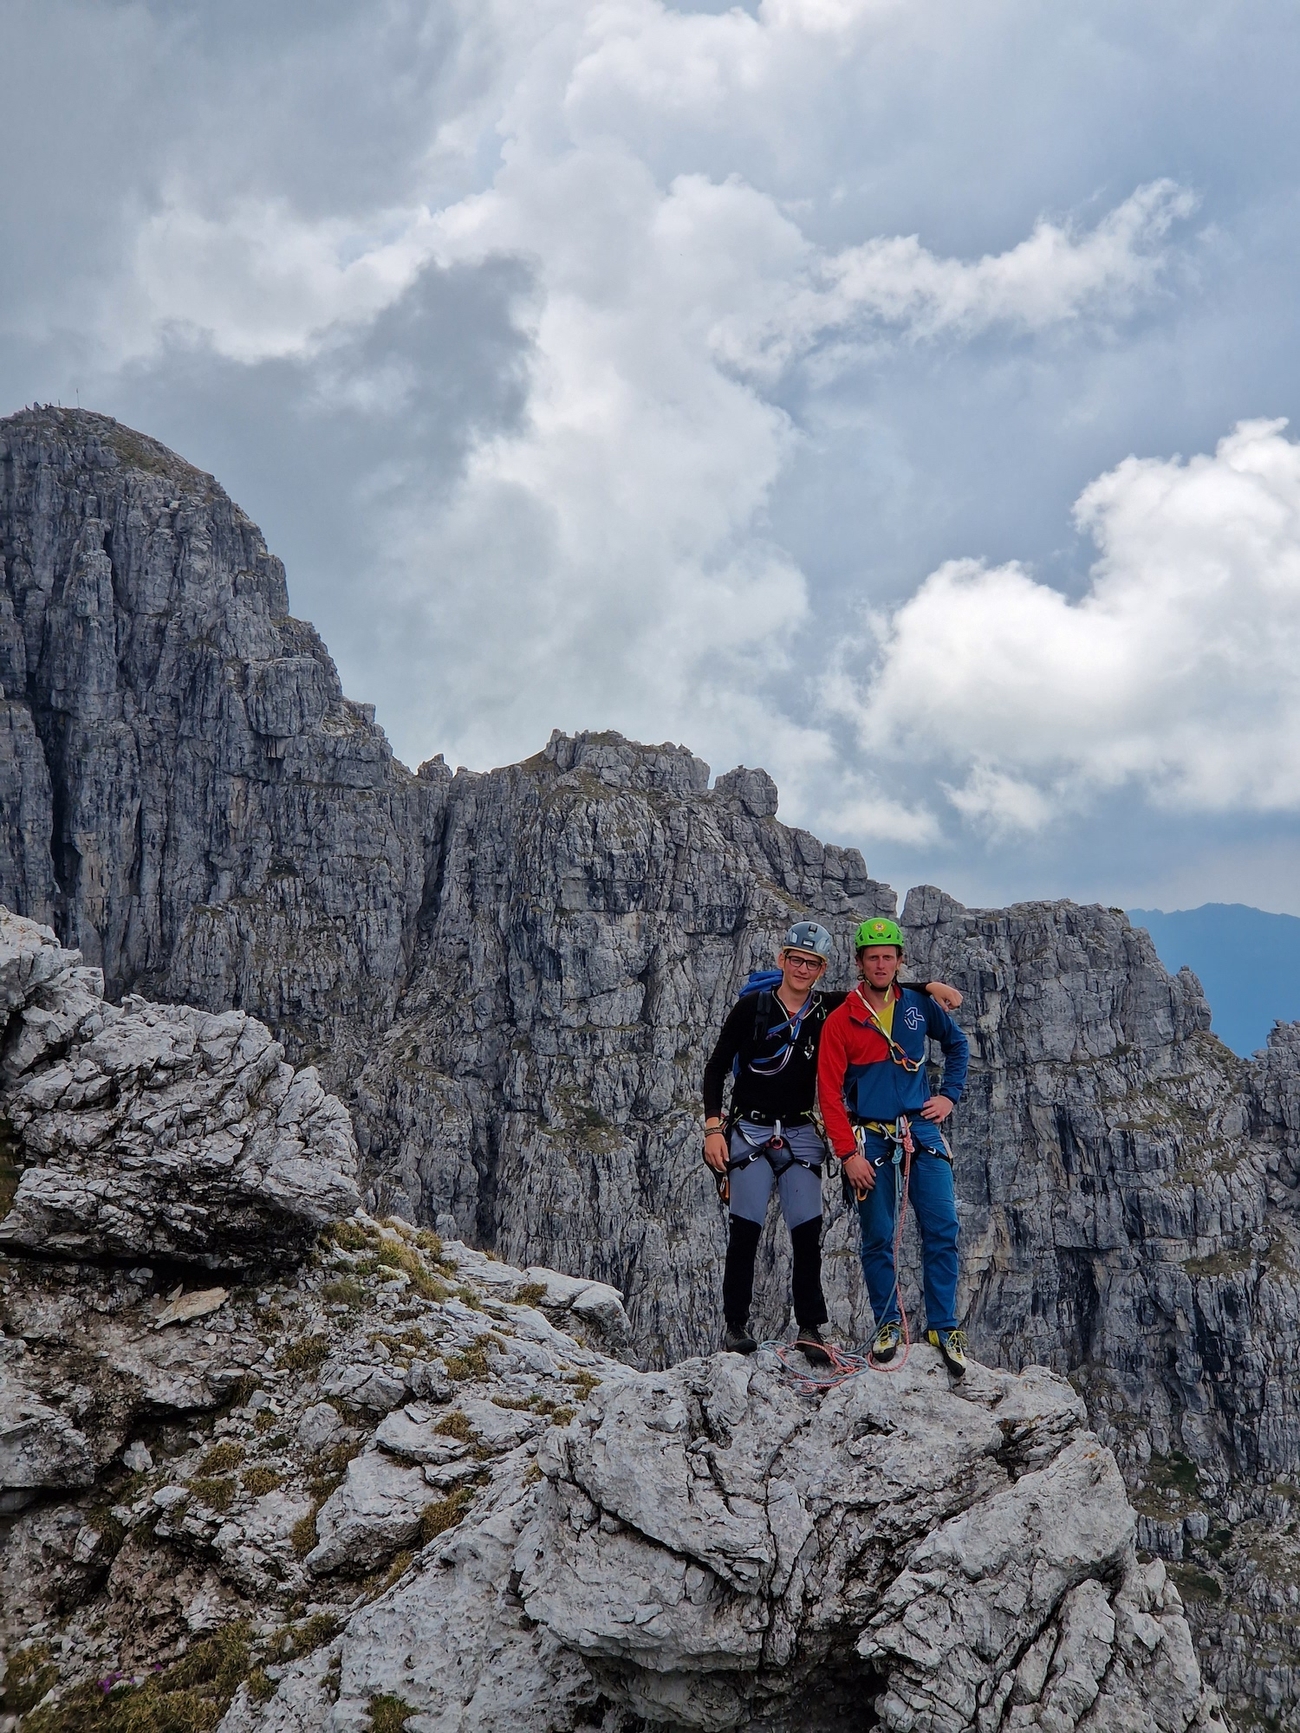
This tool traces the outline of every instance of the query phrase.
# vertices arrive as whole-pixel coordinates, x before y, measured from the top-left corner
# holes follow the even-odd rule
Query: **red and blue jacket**
[[[821,1114],[834,1153],[842,1160],[853,1154],[856,1147],[850,1111],[856,1120],[892,1123],[900,1115],[917,1115],[931,1093],[925,1065],[928,1040],[935,1039],[944,1053],[944,1074],[937,1092],[957,1102],[963,1089],[969,1062],[969,1041],[947,1012],[925,994],[893,986],[892,1040],[901,1054],[918,1066],[913,1070],[899,1062],[861,995],[856,990],[825,1020],[818,1057],[818,1092]]]

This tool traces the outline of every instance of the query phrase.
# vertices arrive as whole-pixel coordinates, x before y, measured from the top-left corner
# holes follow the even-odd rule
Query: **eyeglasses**
[[[789,952],[784,954],[788,968],[797,966],[811,970],[820,970],[824,965],[825,959],[818,957],[811,957]]]

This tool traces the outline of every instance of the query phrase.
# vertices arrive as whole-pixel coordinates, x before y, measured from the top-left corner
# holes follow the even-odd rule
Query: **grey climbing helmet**
[[[832,937],[826,929],[814,922],[802,921],[794,924],[785,935],[782,948],[798,950],[816,955],[824,959],[829,958],[832,946]]]

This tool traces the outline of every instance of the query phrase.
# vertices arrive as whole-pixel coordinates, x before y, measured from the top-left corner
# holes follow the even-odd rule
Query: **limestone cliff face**
[[[724,1222],[698,1158],[698,1090],[705,1054],[737,988],[795,915],[821,918],[840,942],[833,975],[847,982],[852,924],[895,903],[858,856],[778,823],[773,782],[757,769],[718,777],[683,748],[637,746],[614,735],[557,736],[529,762],[484,775],[396,765],[367,708],[347,700],[313,630],[288,616],[283,573],[257,531],[212,481],[151,441],[89,413],[40,410],[0,421],[0,901],[53,925],[105,977],[110,999],[130,990],[264,1019],[292,1062],[311,1061],[352,1110],[367,1201],[529,1265],[566,1268],[624,1291],[636,1354],[665,1364],[714,1346]],[[1183,1586],[1207,1671],[1242,1702],[1296,1716],[1300,1666],[1291,1633],[1299,1514],[1300,1026],[1276,1032],[1262,1060],[1241,1062],[1212,1037],[1197,983],[1164,973],[1147,938],[1117,912],[1046,903],[978,912],[926,888],[904,910],[912,969],[956,981],[975,1055],[969,1092],[952,1126],[964,1223],[967,1315],[978,1353],[1011,1368],[1038,1360],[1070,1374],[1135,1493],[1143,1547],[1163,1555]],[[825,1263],[835,1328],[859,1339],[866,1329],[853,1219],[828,1183]],[[769,1334],[786,1325],[784,1235],[763,1245],[756,1323]]]
[[[254,526],[213,480],[158,444],[98,414],[43,409],[0,420],[0,902],[58,928],[61,937],[104,971],[110,995],[135,987],[218,1010],[237,1005],[265,1014],[302,1054],[327,1046],[344,1056],[357,1030],[389,1021],[424,884],[424,837],[435,832],[445,773],[420,780],[395,763],[371,708],[344,699],[332,661],[312,627],[289,616],[283,568]]]
[[[0,766],[7,823],[0,840],[0,900],[55,927],[103,971],[110,996],[132,989],[218,1011],[237,1006],[269,1022],[294,1062],[310,1058],[353,1106],[373,1203],[443,1225],[526,1261],[578,1268],[624,1287],[645,1352],[669,1360],[711,1341],[724,1226],[698,1162],[698,1080],[715,1030],[748,969],[767,963],[790,919],[813,913],[843,938],[838,972],[848,970],[847,934],[859,918],[895,908],[893,892],[869,879],[861,857],[778,823],[776,787],[763,771],[739,769],[717,779],[683,747],[640,747],[611,734],[556,739],[532,761],[486,775],[457,774],[435,760],[413,775],[395,762],[367,707],[343,699],[333,665],[311,628],[288,617],[283,568],[215,482],[144,436],[86,412],[35,410],[0,422],[0,633],[10,756]]]
[[[359,1082],[356,1121],[377,1204],[421,1215],[492,1245],[517,1262],[579,1267],[624,1289],[640,1343],[654,1358],[673,1360],[716,1339],[716,1280],[724,1242],[723,1218],[700,1160],[700,1081],[706,1054],[745,974],[768,963],[789,920],[811,910],[844,939],[864,914],[893,906],[892,892],[868,879],[860,857],[775,822],[776,789],[762,772],[734,772],[707,789],[707,767],[681,749],[649,749],[604,736],[555,739],[537,759],[488,776],[458,775],[447,796],[447,819],[406,994]]]

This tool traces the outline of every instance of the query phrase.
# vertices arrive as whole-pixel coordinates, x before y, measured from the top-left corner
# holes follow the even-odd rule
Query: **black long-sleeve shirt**
[[[725,1080],[738,1056],[740,1066],[733,1085],[733,1105],[740,1113],[757,1112],[766,1117],[791,1119],[811,1111],[815,1100],[818,1046],[825,1017],[847,996],[843,993],[815,993],[800,1029],[799,1040],[783,1070],[769,1077],[749,1070],[752,1059],[774,1056],[789,1038],[790,1031],[784,1008],[773,990],[741,997],[729,1013],[704,1073],[703,1093],[706,1118],[721,1115]]]
[[[738,1056],[740,1064],[733,1083],[732,1106],[740,1116],[754,1112],[766,1119],[794,1120],[798,1115],[811,1113],[816,1097],[818,1048],[825,1018],[847,998],[846,992],[815,992],[801,1026],[799,1040],[783,1069],[773,1076],[750,1071],[751,1060],[775,1056],[790,1034],[785,1008],[772,990],[739,998],[729,1014],[704,1071],[703,1092],[705,1118],[721,1116],[726,1078]]]

